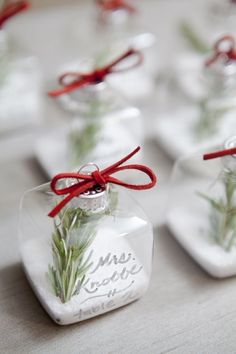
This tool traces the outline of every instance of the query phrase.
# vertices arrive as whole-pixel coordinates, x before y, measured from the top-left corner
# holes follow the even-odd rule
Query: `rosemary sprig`
[[[97,122],[92,122],[87,124],[86,124],[84,128],[80,131],[77,131],[76,129],[69,134],[69,139],[70,159],[72,167],[79,166],[83,161],[88,154],[94,149],[98,142],[101,128],[101,124]]]
[[[86,157],[95,147],[99,141],[100,133],[102,129],[102,123],[99,119],[104,109],[104,105],[98,100],[93,100],[89,103],[88,110],[85,114],[85,126],[79,130],[76,128],[69,133],[68,138],[68,142],[70,154],[70,160],[72,167],[76,167],[80,165]]]
[[[203,139],[209,136],[213,135],[217,132],[218,126],[220,119],[233,107],[210,107],[209,104],[209,99],[204,99],[199,102],[200,114],[198,119],[194,127],[194,132],[197,139]]]
[[[54,231],[52,235],[52,243],[53,265],[49,265],[48,273],[55,295],[64,303],[69,301],[71,297],[79,293],[81,287],[84,281],[86,273],[93,263],[90,261],[92,253],[90,252],[88,256],[85,259],[85,254],[92,242],[96,234],[96,230],[97,220],[90,220],[89,216],[82,210],[78,208],[76,209],[68,208],[65,212],[59,214],[59,224],[54,223]]]
[[[89,213],[79,208],[68,208],[63,212],[59,213],[58,218],[54,223],[54,230],[52,234],[52,245],[53,265],[49,265],[48,270],[48,277],[55,295],[64,303],[68,302],[74,295],[78,295],[85,280],[86,274],[92,265],[92,250],[88,254],[88,250],[96,236],[98,225],[103,216],[112,214],[117,207],[118,203],[118,192],[110,188],[108,193],[109,205],[107,209],[99,213]]]
[[[180,32],[190,46],[197,52],[201,54],[205,54],[211,50],[208,44],[197,34],[193,28],[189,23],[184,21],[180,25]]]
[[[197,194],[202,198],[208,202],[211,208],[210,213],[211,232],[210,235],[215,241],[217,243],[227,251],[230,251],[236,243],[236,205],[234,202],[234,194],[236,190],[236,174],[233,172],[226,172],[223,180],[224,190],[224,194],[223,198],[217,199],[212,198],[202,193],[198,192]]]
[[[90,96],[87,103],[88,105],[87,110],[84,114],[84,122],[85,124],[83,128],[79,130],[76,129],[71,132],[68,137],[70,154],[71,154],[71,162],[72,168],[79,166],[88,155],[90,153],[91,153],[98,143],[100,138],[100,134],[103,128],[102,116],[111,110],[115,103],[111,101],[110,97],[106,98],[96,97],[96,94],[91,93],[91,98]],[[99,67],[104,65],[109,54],[109,49],[97,55],[95,59],[95,68]]]

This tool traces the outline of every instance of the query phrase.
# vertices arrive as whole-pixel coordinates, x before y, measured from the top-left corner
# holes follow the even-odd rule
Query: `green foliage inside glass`
[[[205,54],[209,52],[210,52],[211,49],[209,45],[197,34],[192,26],[187,22],[182,22],[180,25],[180,32],[183,37],[193,50],[201,54]]]
[[[68,143],[70,159],[71,169],[80,166],[86,159],[87,161],[87,156],[91,153],[98,143],[100,139],[103,126],[103,117],[111,108],[111,102],[107,101],[103,101],[97,98],[91,98],[91,100],[88,104],[88,108],[87,112],[83,114],[83,117],[77,119],[81,119],[81,127],[72,129],[68,136]]]
[[[100,134],[103,127],[102,116],[106,114],[110,110],[112,106],[112,102],[108,100],[103,100],[96,97],[96,92],[95,94],[91,92],[91,96],[88,100],[88,106],[86,112],[83,113],[83,117],[81,117],[81,122],[83,121],[83,125],[81,129],[76,128],[69,133],[68,139],[69,143],[70,161],[72,168],[77,167],[83,163],[87,156],[91,153],[98,143],[100,139]],[[109,52],[105,51],[97,56],[95,60],[95,69],[103,66],[107,59]]]
[[[196,139],[199,140],[206,138],[213,135],[217,133],[219,123],[222,118],[232,107],[221,107],[213,106],[209,104],[210,99],[203,99],[198,104],[200,112],[198,119],[194,127],[194,131]]]
[[[218,91],[215,86],[214,92],[210,92],[210,96],[203,99],[196,103],[200,112],[197,122],[194,126],[194,133],[197,140],[204,139],[209,136],[216,134],[218,129],[218,125],[220,120],[232,107],[218,107],[216,106],[212,107],[211,103],[211,99],[220,99],[222,94],[222,90]],[[201,54],[206,54],[211,52],[212,50],[208,44],[197,34],[191,24],[187,22],[182,22],[180,26],[180,31],[182,35],[186,40],[193,50]]]
[[[96,146],[99,140],[100,133],[101,127],[101,123],[95,122],[91,122],[87,124],[79,131],[76,129],[70,132],[69,137],[69,142],[70,160],[72,168],[79,166],[84,161],[86,157]]]
[[[96,237],[97,229],[103,217],[110,215],[116,210],[118,203],[118,192],[113,188],[109,188],[108,197],[108,207],[104,211],[97,213],[89,213],[79,208],[68,207],[65,211],[60,212],[54,222],[54,230],[52,234],[52,246],[53,264],[48,266],[48,277],[55,295],[64,303],[68,302],[73,296],[78,295],[85,280],[86,275],[93,263],[92,260],[92,253],[89,249],[95,237]]]
[[[197,194],[206,201],[207,201],[210,207],[210,224],[211,228],[210,235],[214,241],[227,251],[229,251],[235,246],[236,242],[236,203],[235,199],[236,183],[236,173],[231,171],[226,171],[224,177],[222,180],[224,193],[222,197],[215,199],[203,193],[198,192]]]

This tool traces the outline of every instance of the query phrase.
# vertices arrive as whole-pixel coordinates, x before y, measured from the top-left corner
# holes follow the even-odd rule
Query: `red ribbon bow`
[[[9,0],[11,1],[5,1],[3,6],[1,10],[0,11],[0,27],[2,27],[5,22],[10,18],[18,13],[28,9],[30,6],[30,4],[26,1],[14,1],[16,2]]]
[[[225,35],[222,37],[217,41],[216,42],[214,46],[214,53],[212,57],[207,60],[206,59],[205,65],[208,66],[212,65],[214,63],[220,58],[224,58],[227,64],[230,60],[236,60],[236,52],[235,48],[236,44],[234,38],[230,35]],[[227,44],[228,42],[228,48],[224,48],[224,46],[222,46]]]
[[[231,148],[222,150],[221,150],[214,152],[208,153],[203,155],[203,159],[206,160],[222,157],[230,155],[236,154],[236,147]]]
[[[135,150],[119,161],[109,167],[106,168],[101,171],[97,170],[91,173],[91,175],[87,175],[79,173],[62,173],[57,175],[52,179],[51,184],[51,188],[54,193],[58,195],[68,195],[47,215],[51,217],[55,217],[66,204],[70,202],[73,198],[77,197],[89,189],[97,185],[104,186],[108,183],[119,185],[129,189],[138,190],[144,190],[152,188],[156,183],[157,179],[154,173],[151,169],[146,166],[137,164],[133,164],[127,165],[122,166],[122,164],[128,160],[140,150],[138,146]],[[146,174],[150,178],[151,182],[146,184],[140,185],[135,185],[126,183],[110,175],[120,171],[127,170],[132,170],[130,169],[140,171]],[[78,183],[72,185],[64,188],[58,189],[57,186],[58,181],[68,179],[74,179],[78,179]]]
[[[48,92],[48,95],[52,97],[56,97],[66,93],[68,93],[82,87],[92,84],[98,83],[104,80],[106,76],[112,73],[122,72],[128,70],[137,66],[141,64],[143,60],[143,56],[141,52],[133,49],[130,49],[121,56],[115,60],[110,64],[102,68],[94,70],[93,72],[86,74],[72,72],[68,72],[59,77],[59,84],[65,87],[59,89]],[[132,56],[136,56],[138,60],[125,68],[121,69],[116,69],[117,64],[118,64],[127,58]],[[69,84],[68,79],[73,79]]]
[[[104,10],[107,11],[111,11],[120,9],[124,9],[131,13],[135,13],[137,11],[135,7],[131,5],[124,0],[97,0],[97,4]]]

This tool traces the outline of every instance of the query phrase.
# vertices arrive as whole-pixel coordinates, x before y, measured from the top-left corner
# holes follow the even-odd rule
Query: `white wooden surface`
[[[27,282],[21,266],[17,245],[17,222],[19,198],[24,191],[45,181],[46,179],[33,157],[32,148],[35,137],[40,133],[42,129],[36,131],[26,130],[18,134],[0,138],[0,285],[0,353],[57,353],[102,354],[125,353],[162,354],[166,353],[181,354],[236,354],[236,279],[214,280],[201,270],[180,247],[163,226],[155,229],[155,249],[152,280],[149,291],[144,298],[132,304],[97,318],[67,327],[60,327],[53,323],[39,304]],[[175,52],[176,44],[172,39],[171,33],[176,16],[181,17],[183,13],[187,14],[194,11],[194,7],[198,1],[182,0],[154,0],[145,2],[147,8],[154,6],[155,11],[146,9],[158,35],[163,56],[168,58],[167,43]],[[143,193],[138,197],[155,225],[161,222],[168,188],[166,183],[172,164],[153,141],[148,141],[144,148],[147,161],[158,173],[160,182],[151,199],[150,194]],[[59,113],[54,111],[51,105],[47,102],[45,126],[52,126]]]

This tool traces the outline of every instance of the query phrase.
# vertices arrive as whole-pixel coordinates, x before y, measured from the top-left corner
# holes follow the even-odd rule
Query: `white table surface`
[[[42,183],[47,180],[33,156],[33,142],[47,128],[53,127],[54,123],[63,119],[62,114],[50,100],[45,100],[45,110],[44,125],[36,130],[28,129],[0,138],[0,256],[0,353],[85,353],[106,354],[110,353],[179,354],[221,354],[236,353],[236,279],[214,280],[196,265],[193,261],[180,247],[163,226],[156,227],[163,219],[166,198],[168,190],[168,178],[173,164],[160,149],[155,141],[149,138],[144,145],[146,161],[159,175],[159,183],[154,191],[141,192],[135,195],[146,211],[155,226],[155,250],[152,279],[149,291],[146,296],[137,302],[94,319],[70,326],[61,327],[53,323],[37,301],[26,279],[21,266],[17,243],[17,226],[19,198],[25,190]],[[168,64],[181,47],[174,35],[175,25],[182,16],[197,16],[199,7],[205,2],[194,0],[143,0],[142,5],[144,12],[157,35],[161,60]]]

